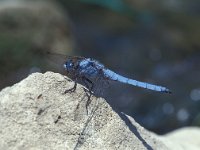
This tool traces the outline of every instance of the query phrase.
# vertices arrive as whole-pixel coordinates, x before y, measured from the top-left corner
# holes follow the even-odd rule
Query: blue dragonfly
[[[107,68],[102,64],[96,60],[91,58],[87,58],[79,56],[66,56],[62,54],[58,54],[49,52],[47,53],[51,55],[56,55],[62,57],[64,57],[65,61],[63,65],[64,69],[69,77],[73,79],[75,82],[73,88],[66,90],[65,93],[70,92],[74,92],[76,88],[77,84],[77,80],[81,80],[86,86],[89,90],[90,92],[93,90],[94,86],[94,81],[101,80],[111,81],[115,81],[143,88],[159,92],[170,93],[172,92],[167,88],[162,86],[161,86],[148,83],[139,81],[122,76]]]

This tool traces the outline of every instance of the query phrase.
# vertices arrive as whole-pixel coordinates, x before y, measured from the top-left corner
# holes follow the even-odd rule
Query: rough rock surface
[[[191,147],[194,149],[199,147],[200,140],[194,138],[193,135],[200,137],[200,130],[197,128],[190,131],[195,133],[191,135],[186,132],[178,131],[162,137],[148,131],[135,122],[133,118],[122,113],[118,113],[114,112],[107,102],[101,98],[92,97],[87,110],[86,105],[88,98],[82,86],[78,85],[77,90],[73,93],[62,94],[65,90],[70,88],[74,85],[68,78],[56,73],[48,72],[44,74],[40,73],[35,73],[11,87],[4,88],[0,93],[0,150],[16,149],[25,150],[29,149],[33,150],[54,149],[64,150],[69,149],[83,149],[88,150],[92,149],[111,150],[130,150],[137,149],[139,150],[146,149],[150,150],[155,149],[163,150],[172,149],[187,149]],[[196,140],[196,142],[192,142],[191,138]]]

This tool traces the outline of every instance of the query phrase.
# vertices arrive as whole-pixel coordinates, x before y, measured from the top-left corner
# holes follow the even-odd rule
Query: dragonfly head
[[[65,62],[63,66],[64,66],[64,67],[68,72],[73,71],[75,66],[73,61],[71,60],[69,60]]]

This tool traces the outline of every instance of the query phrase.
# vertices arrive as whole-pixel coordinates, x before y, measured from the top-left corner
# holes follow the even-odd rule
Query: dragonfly
[[[53,55],[64,57],[65,61],[63,64],[63,67],[69,77],[72,78],[75,82],[74,86],[70,89],[66,90],[65,93],[75,91],[77,86],[77,82],[78,78],[80,81],[80,78],[89,90],[90,91],[92,91],[94,87],[94,81],[97,80],[114,81],[142,88],[159,92],[167,93],[171,93],[171,92],[168,88],[161,86],[152,84],[145,82],[143,82],[125,77],[119,74],[118,74],[111,70],[105,67],[103,64],[96,60],[91,58],[87,58],[79,56],[68,56],[66,55],[49,52],[48,53],[48,54]]]

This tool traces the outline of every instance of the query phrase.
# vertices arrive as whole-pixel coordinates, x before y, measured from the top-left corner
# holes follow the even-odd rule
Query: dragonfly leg
[[[77,86],[77,82],[75,80],[74,85],[72,88],[65,90],[64,94],[69,93],[71,93],[75,91]]]
[[[86,89],[83,90],[86,92],[88,98],[86,103],[86,107],[87,113],[88,115],[88,107],[91,102],[91,99],[93,87],[93,82],[87,78],[86,77],[82,77],[83,83],[85,84],[89,91],[86,91]]]
[[[90,105],[91,101],[91,99],[92,93],[86,89],[84,89],[85,92],[87,97],[86,106],[87,116],[89,114],[88,111],[88,106]],[[88,94],[88,92],[89,92],[89,93]]]
[[[93,82],[87,78],[86,77],[82,77],[82,80],[84,84],[88,89],[90,92],[93,90]]]

